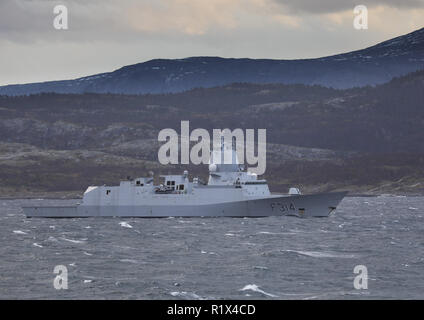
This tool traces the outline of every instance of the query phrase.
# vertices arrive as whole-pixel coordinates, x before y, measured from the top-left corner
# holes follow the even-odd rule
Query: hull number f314
[[[270,204],[272,211],[277,210],[281,211],[282,212],[295,211],[296,209],[295,205],[292,203],[288,204],[284,203],[278,203],[272,202],[274,203],[270,203]]]

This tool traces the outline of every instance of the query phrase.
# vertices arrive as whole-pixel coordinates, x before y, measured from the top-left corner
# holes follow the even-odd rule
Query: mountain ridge
[[[206,56],[191,57],[180,59],[155,59],[122,67],[111,72],[106,72],[70,80],[62,80],[24,84],[15,84],[0,87],[0,95],[24,95],[44,92],[63,93],[111,93],[124,94],[171,93],[184,91],[199,87],[211,87],[220,86],[236,82],[257,83],[271,83],[319,85],[341,89],[379,84],[390,81],[394,77],[403,75],[424,68],[424,27],[408,34],[396,37],[366,48],[319,58],[286,60],[272,59],[226,58]]]

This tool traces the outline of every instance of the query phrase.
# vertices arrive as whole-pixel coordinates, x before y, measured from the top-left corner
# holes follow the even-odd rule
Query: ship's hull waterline
[[[337,206],[346,194],[346,192],[336,192],[307,195],[301,195],[274,197],[259,199],[199,205],[148,205],[127,206],[117,205],[83,205],[69,206],[23,207],[24,212],[27,217],[62,218],[95,217],[133,217],[148,218],[171,217],[252,217],[283,216],[288,215],[302,217],[327,217]]]

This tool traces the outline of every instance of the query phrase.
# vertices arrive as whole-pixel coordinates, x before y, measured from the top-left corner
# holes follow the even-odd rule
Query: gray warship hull
[[[40,217],[49,218],[108,217],[132,217],[149,218],[172,217],[255,217],[278,216],[295,216],[303,218],[310,217],[327,217],[335,210],[337,206],[346,194],[346,192],[334,192],[306,195],[272,195],[265,198],[236,201],[208,204],[192,204],[181,202],[172,204],[130,205],[90,205],[62,206],[35,206],[23,208],[25,215],[30,218]]]
[[[66,218],[89,217],[133,217],[148,218],[171,217],[259,217],[274,216],[327,217],[337,206],[346,194],[346,192],[326,193],[307,195],[303,195],[298,188],[290,188],[288,194],[271,194],[266,180],[257,178],[257,174],[246,170],[239,164],[234,141],[230,147],[225,145],[224,137],[221,137],[220,151],[214,150],[211,154],[209,169],[209,179],[207,184],[202,182],[197,176],[189,181],[188,170],[181,175],[164,175],[164,184],[154,185],[154,177],[142,177],[120,181],[119,186],[89,186],[84,193],[82,203],[75,206],[23,207],[26,217]],[[231,159],[228,164],[226,160]]]

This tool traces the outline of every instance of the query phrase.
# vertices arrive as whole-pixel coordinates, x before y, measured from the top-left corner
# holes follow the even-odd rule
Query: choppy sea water
[[[172,218],[150,219],[89,218],[79,219],[26,219],[20,206],[35,204],[73,204],[74,200],[0,200],[0,299],[376,299],[424,299],[424,197],[405,197],[381,196],[371,198],[361,197],[344,199],[334,215],[327,218],[300,219],[295,217],[243,218]],[[56,290],[53,285],[55,275],[53,271],[56,265],[65,265],[68,271],[68,289]],[[354,268],[358,265],[366,265],[368,273],[368,289],[354,289]]]

